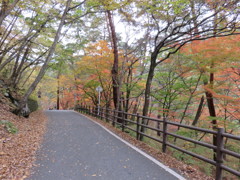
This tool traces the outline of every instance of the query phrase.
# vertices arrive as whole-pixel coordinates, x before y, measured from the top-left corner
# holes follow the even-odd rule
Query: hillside
[[[46,123],[46,119],[41,111],[35,112],[31,114],[29,118],[19,117],[10,112],[11,108],[9,105],[10,104],[1,94],[0,113],[0,165],[1,163],[0,170],[0,180],[19,179],[23,179],[29,174],[29,170],[33,165],[35,158],[35,154],[40,144],[45,128]]]

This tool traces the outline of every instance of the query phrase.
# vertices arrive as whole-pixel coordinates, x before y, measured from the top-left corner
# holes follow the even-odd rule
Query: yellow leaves
[[[112,50],[108,47],[108,43],[105,41],[100,41],[96,43],[89,45],[85,50],[87,55],[82,58],[79,62],[77,62],[78,69],[79,69],[86,74],[90,74],[91,75],[95,74],[97,76],[101,75],[102,76],[109,76],[109,78],[111,74],[111,70],[113,62],[113,54]],[[91,78],[91,76],[87,77],[90,78]]]

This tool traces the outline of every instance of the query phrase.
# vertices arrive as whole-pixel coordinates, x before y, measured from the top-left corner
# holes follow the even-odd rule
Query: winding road
[[[166,167],[162,166],[159,162],[156,163],[154,159],[148,158],[139,150],[134,149],[125,143],[115,135],[111,133],[101,126],[90,120],[86,117],[73,111],[46,111],[46,114],[49,118],[46,132],[42,146],[37,155],[37,164],[28,180],[90,180],[94,179],[101,180],[167,180],[185,179]]]

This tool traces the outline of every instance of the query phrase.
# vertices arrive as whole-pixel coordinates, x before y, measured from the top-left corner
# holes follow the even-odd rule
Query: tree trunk
[[[107,14],[110,28],[111,32],[111,35],[113,47],[114,61],[111,73],[112,73],[113,89],[113,98],[115,109],[118,109],[119,105],[119,85],[118,68],[119,61],[118,56],[117,38],[116,36],[115,27],[113,21],[111,12],[108,10],[107,9]]]
[[[18,76],[22,75],[21,74],[20,72],[23,68],[24,64],[25,63],[30,50],[31,44],[30,42],[29,46],[28,44],[24,53],[21,58],[21,62],[19,63],[18,64],[19,59],[17,60],[12,74],[10,80],[12,83],[12,87],[15,88],[16,88],[18,84],[17,85],[18,80],[17,82]],[[19,51],[19,55],[20,57],[20,53]]]
[[[151,60],[150,68],[149,70],[147,79],[146,84],[145,91],[144,95],[145,95],[144,99],[143,114],[142,112],[143,116],[147,116],[148,114],[149,107],[150,103],[150,95],[152,82],[154,75],[154,71],[156,66],[155,65],[155,60]],[[150,58],[152,59],[155,57]]]
[[[119,107],[119,98],[120,100],[119,94],[120,96],[119,87],[119,71],[118,73],[119,61],[118,54],[117,39],[115,29],[115,27],[113,21],[111,12],[108,9],[107,11],[108,19],[111,32],[111,36],[112,42],[113,47],[114,61],[111,73],[112,73],[113,89],[113,100],[115,108],[116,109],[120,108]]]
[[[159,107],[158,112],[157,118],[160,120],[161,118],[161,112],[160,111],[161,105],[159,102],[159,106],[158,109]],[[157,129],[159,129],[160,131],[161,127],[161,124],[158,120],[157,125]],[[161,136],[161,132],[158,131],[157,134],[157,136]]]
[[[129,86],[131,86],[131,82],[133,81],[130,81],[130,80],[132,76],[132,68],[130,67],[129,66],[128,73],[126,87],[126,98],[124,102],[125,102],[124,112],[125,110],[125,112],[128,113],[129,109],[130,103],[131,90]],[[127,119],[127,113],[126,115],[125,115],[126,117]]]
[[[10,13],[19,1],[20,0],[14,0],[12,4],[9,4],[9,0],[2,0],[2,7],[0,11],[0,25],[1,27],[2,23],[4,20]]]
[[[150,103],[150,96],[152,81],[154,76],[154,72],[156,65],[157,54],[159,53],[155,52],[154,52],[151,57],[151,62],[146,83],[145,91],[144,96],[145,94],[144,101],[143,112],[143,116],[148,116],[148,114]],[[145,125],[147,124],[147,119],[145,119],[143,118],[141,123]],[[145,131],[145,127],[141,126],[140,132],[144,133]],[[140,140],[143,140],[143,135],[140,135]]]
[[[26,93],[25,93],[23,98],[22,98],[20,102],[19,107],[16,112],[18,114],[20,114],[22,110],[22,108],[26,105],[27,101],[28,98],[35,89],[38,84],[44,75],[47,69],[49,63],[55,51],[56,46],[60,37],[61,31],[64,25],[64,22],[66,18],[68,10],[69,10],[70,4],[72,0],[68,0],[66,3],[66,6],[61,18],[61,20],[52,45],[50,48],[48,55],[44,63],[41,68],[39,73],[34,81],[28,89]]]
[[[204,101],[204,96],[202,96],[198,107],[196,115],[193,122],[192,123],[192,124],[194,127],[197,123],[201,115],[203,107]]]
[[[213,119],[211,121],[212,125],[212,129],[215,130],[217,129],[217,125],[216,114],[214,102],[213,95],[211,92],[207,91],[205,93],[206,95],[207,103],[210,117]],[[210,82],[211,88],[213,87],[214,77],[214,73],[210,73]],[[213,145],[216,146],[217,146],[217,136],[215,135],[213,135]],[[213,159],[216,160],[216,150],[214,150],[214,155]],[[207,85],[209,84],[206,82],[204,82],[205,87]],[[213,68],[213,67],[214,66],[210,67]]]
[[[139,105],[139,96],[136,100],[135,105],[133,107],[132,114],[137,114]],[[131,119],[133,121],[135,121],[135,116],[132,116]]]
[[[111,35],[113,47],[114,61],[111,73],[112,73],[113,91],[113,99],[114,105],[116,110],[120,111],[122,110],[121,106],[120,97],[120,87],[119,74],[118,70],[119,62],[118,52],[117,39],[115,28],[113,21],[112,15],[110,10],[107,10],[107,14],[110,28],[111,32]],[[122,113],[118,113],[118,117],[117,120],[120,124],[122,121],[122,117],[121,119]]]

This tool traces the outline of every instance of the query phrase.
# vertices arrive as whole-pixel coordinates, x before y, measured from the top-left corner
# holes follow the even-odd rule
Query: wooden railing
[[[169,121],[166,119],[161,120],[159,119],[142,116],[138,114],[133,114],[115,110],[109,109],[86,106],[79,106],[76,110],[101,119],[106,121],[111,122],[114,127],[117,125],[121,128],[123,132],[128,129],[135,132],[135,136],[137,140],[141,140],[141,137],[147,137],[153,140],[162,144],[162,152],[166,152],[167,146],[177,150],[199,159],[212,165],[216,167],[215,180],[222,180],[222,174],[223,170],[227,171],[232,174],[238,176],[240,179],[240,172],[224,164],[224,154],[229,155],[233,157],[238,158],[240,163],[240,154],[236,152],[229,150],[224,147],[224,138],[235,140],[240,143],[240,136],[236,136],[231,134],[225,133],[224,128],[218,128],[217,131],[191,126]],[[168,126],[172,126],[194,130],[197,132],[200,132],[217,137],[217,146],[199,140],[192,139],[188,137],[182,136],[168,131]],[[176,139],[180,139],[198,145],[205,147],[212,150],[215,155],[215,158],[210,159],[196,153],[189,151],[178,146],[168,141],[168,137],[172,136]],[[159,135],[161,132],[161,137],[157,136],[158,137],[144,133],[148,129],[157,132]],[[158,128],[148,125],[151,124],[149,121],[157,123],[162,125],[162,128]],[[147,121],[149,122],[146,124],[141,123],[143,119]],[[141,131],[141,127],[145,129],[145,131]]]

